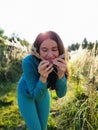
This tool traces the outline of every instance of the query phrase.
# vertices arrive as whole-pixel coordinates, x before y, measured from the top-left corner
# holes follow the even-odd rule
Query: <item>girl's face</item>
[[[48,39],[44,41],[43,41],[41,45],[40,46],[40,55],[43,59],[51,61],[59,56],[59,52],[57,44],[54,40]]]

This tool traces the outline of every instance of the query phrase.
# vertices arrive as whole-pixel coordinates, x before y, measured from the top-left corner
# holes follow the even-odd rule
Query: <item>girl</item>
[[[65,56],[65,51],[64,46],[61,39],[58,34],[52,31],[49,31],[45,33],[40,33],[35,40],[32,46],[31,50],[31,54],[28,55],[23,59],[22,64],[23,73],[20,80],[19,79],[18,90],[18,103],[20,111],[25,121],[28,128],[28,130],[47,130],[47,123],[49,114],[50,104],[50,97],[48,89],[49,88],[56,91],[57,96],[60,98],[66,95],[67,88],[68,68],[66,63]]]

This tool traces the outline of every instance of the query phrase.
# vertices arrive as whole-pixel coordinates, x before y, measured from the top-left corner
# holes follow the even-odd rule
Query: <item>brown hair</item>
[[[55,41],[57,44],[59,52],[59,55],[65,54],[65,49],[62,41],[60,37],[56,32],[52,31],[48,31],[44,33],[40,33],[36,38],[32,46],[31,50],[32,52],[33,48],[36,48],[36,52],[40,55],[40,51],[39,53],[41,43],[45,40],[47,39],[51,39]],[[52,71],[49,75],[48,78],[48,87],[52,89],[55,89],[56,88],[55,83],[56,85],[57,74]],[[66,78],[68,78],[68,69],[67,72],[65,74]],[[56,72],[58,71],[56,70],[58,69],[54,68]],[[65,57],[64,58],[65,60]]]
[[[63,43],[61,39],[56,32],[51,31],[47,31],[49,32],[41,33],[39,34],[35,40],[33,44],[35,48],[36,48],[38,53],[39,53],[39,49],[42,42],[47,39],[51,39],[55,41],[57,44],[59,52],[60,55],[64,53],[65,53],[65,51]]]

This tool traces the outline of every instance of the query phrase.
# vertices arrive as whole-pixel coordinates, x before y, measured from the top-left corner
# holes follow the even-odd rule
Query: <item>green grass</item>
[[[17,95],[16,91],[17,87],[17,83],[12,83],[14,84],[10,84],[6,86],[1,85],[0,87],[2,91],[1,90],[0,99],[0,129],[3,130],[14,130],[19,127],[22,126],[24,127],[24,123],[21,116],[20,115],[19,110],[17,105],[17,101],[16,98],[17,100]]]
[[[55,91],[50,91],[51,95],[51,104],[50,113],[48,121],[48,130],[98,130],[98,89],[97,91],[98,85],[98,56],[95,57],[93,54],[93,51],[91,52],[84,51],[82,52],[77,53],[77,57],[76,60],[70,60],[69,62],[70,78],[68,82],[68,90],[66,96],[63,98],[59,99],[56,95]],[[0,85],[0,130],[27,130],[25,123],[19,112],[18,106],[17,103],[17,81],[9,83],[10,82],[1,82]],[[15,65],[18,69],[17,64],[13,65],[12,65],[10,69],[15,70]],[[10,81],[12,80],[8,80],[6,81]]]

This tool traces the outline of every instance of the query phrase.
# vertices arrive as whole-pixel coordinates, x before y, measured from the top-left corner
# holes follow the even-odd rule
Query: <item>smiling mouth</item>
[[[49,63],[53,64],[53,60],[49,60],[48,59]]]

